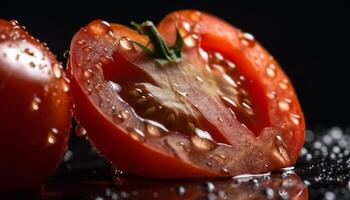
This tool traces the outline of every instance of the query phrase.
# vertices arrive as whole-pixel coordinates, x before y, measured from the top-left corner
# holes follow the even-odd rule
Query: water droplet
[[[47,140],[49,144],[54,144],[56,142],[56,138],[53,134],[49,134],[48,139]]]
[[[110,57],[106,56],[101,56],[100,59],[99,59],[102,64],[106,64],[110,61]]]
[[[161,133],[160,133],[159,129],[155,126],[150,124],[146,124],[146,129],[148,134],[154,137],[159,137]]]
[[[237,107],[238,105],[236,101],[235,100],[225,96],[221,96],[221,99],[225,102],[234,107]]]
[[[282,81],[280,82],[279,83],[279,87],[284,90],[286,90],[288,87],[287,83],[289,82],[285,81]]]
[[[77,126],[75,130],[75,134],[79,137],[85,136],[87,132],[86,131],[81,125],[77,125]]]
[[[291,109],[290,108],[291,100],[289,99],[285,99],[283,100],[279,100],[278,103],[279,108],[283,111],[287,111]]]
[[[34,95],[33,99],[31,103],[31,108],[34,112],[35,111],[39,110],[39,104],[41,103],[41,99],[35,95]]]
[[[184,195],[186,192],[186,188],[184,186],[180,186],[176,188],[176,193],[180,196]]]
[[[109,33],[109,34],[113,34],[112,31],[111,27],[109,23],[105,21],[96,20],[92,22],[91,22],[88,27],[94,34],[99,35],[105,35]]]
[[[197,11],[193,12],[191,12],[190,15],[190,19],[195,22],[199,22],[197,21],[201,20],[202,15],[201,12]]]
[[[290,114],[290,119],[295,125],[299,125],[300,123],[300,121],[301,117],[299,115],[295,114]]]
[[[62,83],[62,88],[64,93],[65,91],[65,93],[68,92],[69,92],[70,88],[68,83],[65,79]]]
[[[87,53],[88,53],[92,52],[92,48],[90,47],[84,47],[83,50],[84,51]]]
[[[118,93],[121,92],[122,89],[120,85],[119,84],[112,81],[109,81],[109,83],[114,91]]]
[[[214,149],[216,145],[215,144],[213,141],[208,139],[202,138],[196,135],[195,135],[191,137],[191,141],[194,145],[196,147],[202,150],[204,150],[208,151]]]
[[[249,33],[244,33],[242,34],[241,34],[240,38],[243,45],[251,47],[255,45],[255,39],[253,35]]]
[[[0,37],[0,39],[5,40],[6,39],[6,35],[5,34],[1,34]]]
[[[63,57],[67,59],[68,59],[70,55],[70,51],[68,50],[67,50],[63,53]]]
[[[283,140],[281,136],[277,135],[275,138],[275,144],[279,154],[282,156],[283,160],[283,162],[289,161],[290,160],[289,155],[287,149],[287,147]]]
[[[271,63],[271,65],[270,63],[266,69],[266,72],[268,76],[272,78],[275,77],[276,73],[275,71],[276,67],[275,65]]]
[[[136,128],[133,128],[131,132],[130,133],[131,138],[132,138],[137,141],[144,141],[145,137],[144,133],[140,130]]]
[[[70,160],[73,155],[73,152],[71,150],[67,150],[65,153],[63,160],[66,162]]]
[[[10,20],[11,25],[16,26],[20,25],[19,24],[17,20]]]
[[[123,120],[125,120],[129,118],[129,111],[128,110],[124,110],[120,112],[120,114]]]
[[[62,74],[61,68],[59,64],[54,64],[52,68],[54,76],[58,79],[61,78]]]
[[[242,104],[243,107],[245,111],[248,115],[254,115],[254,112],[250,105],[251,104],[246,103],[248,102],[243,101]]]
[[[184,43],[189,47],[193,47],[197,45],[197,41],[198,37],[197,35],[192,34],[190,35],[185,38],[184,39]]]
[[[78,40],[78,44],[81,45],[85,44],[85,40]]]
[[[187,22],[183,22],[179,28],[180,35],[183,37],[185,37],[190,30],[191,29],[191,25]]]
[[[270,200],[274,199],[275,193],[273,189],[268,187],[264,189],[264,193],[265,193],[267,199]]]
[[[267,97],[270,99],[275,99],[277,95],[275,91],[270,91],[267,93]]]
[[[125,37],[121,37],[119,40],[119,43],[121,47],[127,50],[130,50],[134,48],[134,46],[130,39]]]
[[[58,129],[54,128],[53,129],[52,127],[51,132],[56,135],[58,134]]]
[[[215,186],[212,182],[208,181],[203,182],[200,186],[202,191],[207,193],[211,193],[214,192],[215,188]]]

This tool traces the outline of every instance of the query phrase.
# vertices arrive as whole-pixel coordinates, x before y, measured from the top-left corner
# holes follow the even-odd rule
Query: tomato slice
[[[13,190],[38,186],[44,182],[53,172],[58,166],[62,158],[67,147],[71,123],[71,103],[69,95],[69,82],[61,65],[47,47],[34,38],[21,26],[15,21],[6,21],[0,19],[0,161],[0,191],[5,190]]]
[[[112,164],[128,173],[149,176],[178,178],[185,177],[205,177],[230,176],[245,173],[260,173],[294,164],[303,143],[305,126],[302,112],[292,85],[275,60],[254,39],[251,35],[244,33],[221,20],[208,14],[191,10],[172,12],[159,23],[158,30],[168,47],[176,42],[176,26],[183,39],[183,45],[181,49],[181,60],[162,63],[146,54],[144,48],[156,52],[160,47],[146,36],[122,25],[112,24],[98,20],[93,21],[76,33],[71,44],[70,67],[73,96],[76,117],[85,128],[89,139]]]

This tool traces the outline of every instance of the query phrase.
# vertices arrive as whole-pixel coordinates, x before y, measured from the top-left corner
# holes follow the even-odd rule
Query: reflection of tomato
[[[71,111],[70,108],[71,105],[67,91],[69,90],[68,84],[63,71],[52,53],[43,45],[31,36],[14,21],[9,22],[0,19],[0,161],[0,190],[6,190],[37,186],[45,180],[53,171],[58,165],[67,146],[68,135],[70,126]]]
[[[95,20],[78,32],[74,37],[71,44],[70,68],[73,96],[76,108],[75,113],[81,124],[86,128],[89,140],[116,166],[129,173],[147,176],[168,177],[176,177],[223,176],[244,173],[258,173],[294,164],[303,142],[304,134],[304,119],[296,95],[290,82],[277,63],[251,36],[210,15],[196,11],[180,11],[169,14],[158,26],[159,33],[164,37],[165,44],[149,22],[139,25],[140,34],[122,25]],[[181,46],[181,40],[176,40],[176,24],[183,39],[183,45],[179,54],[174,47],[169,49],[164,44]]]

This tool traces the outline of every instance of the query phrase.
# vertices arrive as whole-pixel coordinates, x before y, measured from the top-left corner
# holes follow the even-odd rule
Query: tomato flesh
[[[208,35],[198,29],[193,31],[181,30],[184,41],[181,61],[177,63],[169,63],[162,66],[146,55],[129,40],[148,45],[148,38],[124,26],[96,20],[92,22],[74,36],[71,46],[70,69],[72,74],[71,78],[77,118],[87,131],[90,141],[117,167],[127,172],[146,176],[175,177],[227,176],[243,173],[258,173],[293,164],[296,159],[295,152],[290,150],[290,138],[286,137],[285,131],[271,121],[271,102],[266,95],[268,87],[262,80],[260,73],[240,49],[230,52],[231,46],[239,48],[213,31]],[[169,45],[174,42],[175,30],[175,22],[180,24],[184,21],[193,23],[190,16],[196,11],[180,11],[167,16],[158,27],[160,32]],[[200,14],[202,19],[194,24],[203,27],[219,23],[224,29],[227,24],[206,14]],[[222,40],[229,45],[214,46],[211,40]],[[233,35],[237,34],[231,26],[226,31]],[[301,114],[297,99],[293,103]],[[295,151],[300,151],[300,139]],[[291,95],[296,99],[295,94],[290,90]],[[285,77],[280,68],[276,69]],[[299,139],[303,133],[297,132]],[[88,107],[90,113],[85,112]],[[292,130],[288,126],[285,130]]]

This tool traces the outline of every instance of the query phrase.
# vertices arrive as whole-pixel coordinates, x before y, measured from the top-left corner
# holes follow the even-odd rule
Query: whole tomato
[[[65,72],[54,56],[47,47],[34,38],[22,27],[15,21],[6,21],[0,19],[0,190],[10,190],[33,187],[37,186],[44,182],[53,172],[57,167],[60,162],[67,147],[67,143],[69,136],[71,113],[71,104],[68,92],[69,90],[69,83],[65,76]]]

